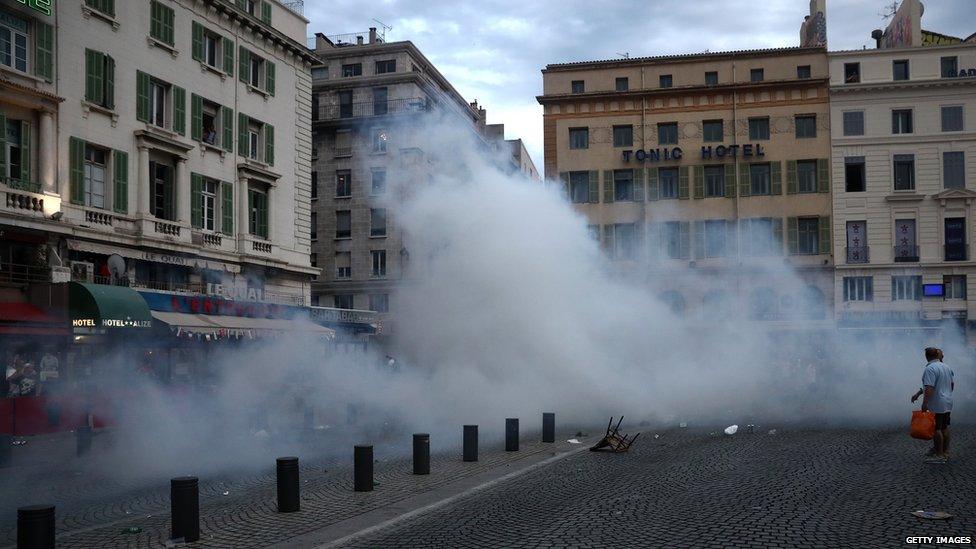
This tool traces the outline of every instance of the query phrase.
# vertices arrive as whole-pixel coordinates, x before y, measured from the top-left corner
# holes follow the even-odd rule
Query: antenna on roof
[[[883,11],[878,13],[881,18],[886,20],[894,16],[898,9],[898,5],[897,1],[892,1],[891,5],[885,5]]]
[[[387,31],[392,31],[393,27],[387,25],[381,21],[377,19],[373,18],[372,20],[380,25],[382,29],[382,38],[385,43],[386,41],[386,35]]]
[[[617,55],[620,56],[625,59],[630,59],[629,52],[617,52]]]

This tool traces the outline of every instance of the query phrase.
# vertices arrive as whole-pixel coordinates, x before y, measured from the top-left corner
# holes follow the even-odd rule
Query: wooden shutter
[[[150,36],[159,40],[162,34],[161,11],[161,6],[157,1],[153,0],[151,3],[150,17],[151,15]]]
[[[258,234],[264,238],[268,238],[269,234],[268,227],[269,203],[269,196],[266,194],[260,194],[258,202],[259,206],[258,211]]]
[[[648,182],[647,199],[651,201],[659,200],[660,196],[660,188],[658,174],[658,168],[648,168]]]
[[[163,200],[163,204],[164,216],[172,220],[176,217],[174,209],[175,185],[175,174],[173,169],[169,169],[165,171],[166,175],[164,183],[165,189]]]
[[[192,40],[191,55],[194,60],[200,61],[204,61],[204,27],[195,21],[192,24]]]
[[[604,170],[603,175],[604,203],[614,203],[614,189],[613,170]]]
[[[173,118],[172,127],[173,131],[181,135],[186,135],[186,114],[185,89],[177,86],[172,86],[173,102],[172,113],[173,111]]]
[[[165,43],[171,46],[175,45],[174,34],[174,20],[175,14],[174,10],[164,5],[160,5],[161,24],[162,34],[161,40]]]
[[[105,61],[102,53],[91,50],[86,50],[86,91],[85,96],[86,100],[99,105],[104,105],[104,77]]]
[[[264,124],[265,152],[265,161],[268,165],[273,166],[275,161],[274,148],[274,127],[269,124]]]
[[[645,179],[644,175],[645,169],[643,168],[633,169],[633,183],[634,187],[633,200],[636,202],[644,202],[645,198],[645,187],[644,189]]]
[[[694,257],[697,259],[701,259],[705,258],[705,237],[704,233],[705,229],[705,221],[693,221],[693,227]]]
[[[747,163],[741,163],[739,166],[739,180],[738,184],[739,188],[739,196],[743,197],[747,197],[751,195],[751,165]]]
[[[233,235],[233,230],[234,207],[233,204],[233,187],[232,183],[226,181],[221,183],[221,232],[227,235]]]
[[[686,221],[679,222],[679,256],[683,259],[690,259],[690,223]]]
[[[246,0],[236,0],[236,4],[238,8],[243,10],[246,9]]]
[[[84,164],[85,142],[72,136],[69,140],[69,176],[70,202],[74,204],[83,204],[85,191],[84,186]]]
[[[704,199],[704,166],[697,165],[693,167],[694,171],[694,199]]]
[[[222,123],[222,140],[221,144],[223,149],[229,152],[233,152],[233,109],[228,107],[221,107]]]
[[[249,81],[248,75],[249,77],[250,52],[242,46],[239,49],[239,80],[246,83]]]
[[[774,161],[770,163],[770,175],[771,195],[776,196],[781,195],[783,191],[782,180],[781,161]]]
[[[737,257],[738,232],[737,229],[737,224],[735,220],[726,220],[726,257]],[[731,163],[730,166],[734,166]]]
[[[787,194],[797,194],[797,164],[795,160],[787,160]]]
[[[202,98],[195,94],[191,94],[191,126],[190,131],[191,139],[202,141]]]
[[[26,184],[31,181],[30,172],[31,163],[30,144],[30,124],[26,121],[21,121],[21,169],[20,180]],[[5,124],[3,130],[6,131]],[[30,188],[28,185],[24,188]]]
[[[817,170],[818,168],[817,176],[818,192],[823,193],[828,193],[830,190],[829,166],[828,159],[817,159]]]
[[[234,73],[234,51],[235,49],[233,41],[225,37],[222,37],[223,70],[227,75],[232,77]]]
[[[103,55],[104,65],[104,106],[110,109],[114,109],[115,105],[114,101],[115,97],[114,92],[115,65],[114,58],[107,55]]]
[[[249,146],[247,135],[249,121],[248,116],[242,113],[238,113],[238,152],[240,156],[248,157],[248,144]]]
[[[827,255],[831,254],[831,237],[830,216],[821,216],[818,221],[820,254]]]
[[[5,174],[7,161],[6,154],[7,147],[6,146],[6,116],[0,113],[0,174]]]
[[[35,75],[49,82],[53,81],[54,37],[53,26],[37,21],[35,23],[34,59],[35,67]]]
[[[115,0],[102,0],[103,12],[108,14],[114,17],[116,15],[115,6]]]
[[[649,259],[653,262],[657,261],[661,257],[663,248],[661,241],[662,228],[662,224],[658,222],[651,222],[646,225],[647,229],[647,233],[646,242]]]
[[[790,255],[794,255],[798,254],[798,221],[797,217],[787,217],[788,247],[788,252]]]
[[[750,218],[740,218],[738,221],[738,225],[736,233],[739,240],[739,251],[741,256],[748,256],[752,255],[753,244],[750,239],[752,232],[750,229],[754,220]]]
[[[276,73],[275,64],[270,61],[265,61],[266,79],[266,90],[270,95],[275,96],[275,83]]]
[[[127,214],[128,210],[128,155],[126,151],[115,150],[113,153],[113,171],[114,193],[113,200],[115,213]]]
[[[588,171],[588,203],[599,203],[599,171],[595,170]]]
[[[149,122],[150,118],[150,100],[149,96],[150,80],[150,75],[137,70],[137,119],[144,122]]]
[[[774,252],[777,255],[782,255],[783,249],[783,219],[778,217],[772,219],[773,242]]]
[[[190,198],[191,204],[191,225],[196,228],[203,228],[202,214],[203,215],[202,197],[203,177],[199,174],[195,173],[191,173],[191,194]]]
[[[735,165],[731,163],[725,165],[725,184],[724,193],[726,198],[735,198],[736,192]]]
[[[261,4],[261,21],[271,26],[272,20],[272,9],[270,3],[264,0]]]
[[[568,199],[572,201],[570,182],[570,172],[559,172],[559,177],[561,184],[561,193],[563,197]]]
[[[689,169],[686,165],[679,168],[679,186],[678,199],[689,199]]]
[[[603,225],[603,245],[604,249],[608,254],[612,254],[614,246],[614,225],[610,224],[605,224],[607,225]]]

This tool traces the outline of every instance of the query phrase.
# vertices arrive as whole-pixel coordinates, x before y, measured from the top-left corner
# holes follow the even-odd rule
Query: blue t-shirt
[[[922,377],[922,382],[924,386],[932,386],[934,390],[932,395],[929,400],[928,405],[929,409],[935,413],[944,413],[951,412],[952,408],[952,397],[953,371],[941,361],[931,361],[925,368]]]

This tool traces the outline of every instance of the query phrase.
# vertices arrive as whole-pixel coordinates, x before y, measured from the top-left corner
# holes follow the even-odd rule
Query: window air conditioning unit
[[[78,282],[93,282],[94,274],[94,264],[90,262],[76,261],[70,261],[71,275],[71,280]]]

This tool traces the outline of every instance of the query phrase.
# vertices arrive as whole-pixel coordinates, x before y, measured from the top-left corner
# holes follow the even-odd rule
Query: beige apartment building
[[[592,61],[548,65],[543,71],[544,146],[546,178],[562,180],[568,200],[589,220],[591,235],[600,240],[616,271],[648,286],[681,314],[706,319],[741,309],[757,320],[829,319],[834,295],[832,270],[828,74],[826,49],[807,47]]]
[[[956,44],[906,47],[898,43],[884,49],[830,52],[834,251],[837,258],[835,289],[837,319],[840,326],[872,325],[933,327],[976,319],[976,260],[972,244],[976,230],[976,83],[976,42],[965,43],[955,38]],[[908,1],[902,6],[908,16],[912,7]],[[891,42],[881,37],[879,46]]]

